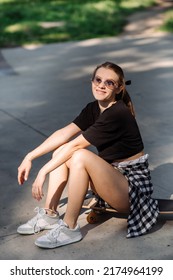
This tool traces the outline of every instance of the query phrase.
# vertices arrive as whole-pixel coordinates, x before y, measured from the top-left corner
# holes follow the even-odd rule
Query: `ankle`
[[[76,222],[72,222],[65,219],[63,220],[66,225],[67,225],[69,229],[75,229],[77,225],[77,223]]]
[[[58,214],[58,212],[52,209],[46,208],[44,208],[46,212],[47,215],[51,217],[57,216]]]

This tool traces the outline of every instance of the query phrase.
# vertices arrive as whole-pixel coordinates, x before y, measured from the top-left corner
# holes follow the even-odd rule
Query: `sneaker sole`
[[[78,242],[81,240],[82,240],[82,236],[79,238],[77,238],[72,240],[68,242],[63,242],[60,244],[43,244],[37,241],[36,239],[35,244],[36,245],[41,248],[47,248],[51,249],[64,246],[70,244]]]

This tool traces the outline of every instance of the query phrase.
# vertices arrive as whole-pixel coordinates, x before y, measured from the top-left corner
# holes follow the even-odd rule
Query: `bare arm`
[[[39,200],[41,199],[43,195],[43,190],[42,192],[44,182],[47,174],[54,170],[54,169],[58,167],[64,163],[71,158],[74,152],[82,148],[85,148],[91,144],[82,136],[84,135],[81,135],[72,140],[64,145],[62,149],[57,153],[55,157],[54,157],[46,164],[42,167],[37,176],[33,184],[33,188],[32,191],[33,197]]]
[[[74,136],[81,131],[80,130],[73,122],[65,127],[55,132],[49,137],[40,145],[32,151],[28,153],[22,162],[18,169],[18,181],[20,185],[24,183],[28,178],[29,174],[32,164],[32,160],[33,160],[56,149],[66,143]]]
[[[49,173],[59,166],[64,163],[68,160],[70,159],[74,152],[80,149],[85,148],[91,144],[82,136],[84,135],[81,135],[72,140],[64,145],[63,144],[63,148],[56,154],[56,156],[51,159],[48,163],[44,165],[40,171],[41,173],[42,171],[45,175]]]
[[[49,137],[40,145],[35,149],[32,151],[27,155],[28,159],[32,160],[45,154],[55,150],[56,149],[62,145],[67,142],[75,135],[80,131],[79,127],[78,127],[73,123],[70,124],[63,128],[58,130],[55,132]]]

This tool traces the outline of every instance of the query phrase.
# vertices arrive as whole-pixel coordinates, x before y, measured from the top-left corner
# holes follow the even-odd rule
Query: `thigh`
[[[127,180],[123,174],[118,170],[97,155],[92,152],[84,149],[78,159],[84,162],[84,166],[92,182],[93,190],[103,199],[110,205],[115,208],[119,211],[126,212],[129,210],[129,185]]]

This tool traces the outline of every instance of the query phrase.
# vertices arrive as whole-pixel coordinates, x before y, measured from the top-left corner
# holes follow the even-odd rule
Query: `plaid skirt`
[[[127,238],[140,236],[146,233],[156,224],[159,213],[158,200],[151,198],[153,191],[153,185],[152,185],[150,173],[148,165],[148,155],[145,155],[136,160],[117,163],[116,162],[111,165],[115,166],[127,179],[129,184],[129,194],[130,210],[127,221],[128,225],[127,232]]]

